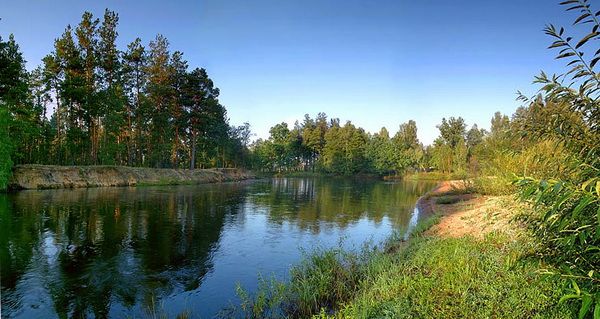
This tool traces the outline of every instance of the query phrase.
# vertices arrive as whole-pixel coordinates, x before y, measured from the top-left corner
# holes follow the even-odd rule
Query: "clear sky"
[[[292,123],[307,113],[313,117],[319,112],[352,122],[374,133],[384,126],[393,134],[400,123],[413,119],[417,122],[420,140],[430,144],[438,133],[436,126],[442,117],[462,116],[469,125],[475,123],[486,129],[495,110],[510,114],[520,105],[515,100],[517,89],[532,95],[537,89],[530,82],[542,69],[550,73],[563,71],[563,63],[553,59],[554,53],[546,49],[551,41],[542,31],[546,23],[553,23],[569,27],[574,15],[565,13],[556,0],[453,0],[362,0],[254,0],[138,1],[28,0],[18,1],[0,0],[0,35],[14,34],[31,68],[37,66],[43,56],[52,51],[53,42],[68,24],[76,25],[85,9],[99,18],[107,7],[120,14],[119,43],[121,49],[138,36],[147,44],[159,32],[170,40],[172,50],[182,50],[191,67],[205,67],[221,91],[221,101],[227,108],[231,123],[238,125],[248,120],[258,137],[267,137],[270,126],[283,121]]]

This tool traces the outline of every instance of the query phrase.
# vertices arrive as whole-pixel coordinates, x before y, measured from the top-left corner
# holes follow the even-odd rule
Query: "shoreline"
[[[409,238],[393,235],[380,248],[368,247],[355,253],[337,249],[311,252],[305,259],[290,270],[294,275],[291,280],[264,287],[246,297],[232,312],[242,317],[268,318],[271,313],[288,311],[291,304],[293,316],[333,319],[338,318],[413,317],[426,318],[488,318],[495,315],[508,318],[569,318],[569,309],[560,303],[562,283],[539,273],[544,270],[538,261],[529,258],[536,240],[527,234],[524,225],[514,221],[514,217],[528,208],[510,196],[489,196],[475,193],[468,183],[456,181],[439,181],[437,186],[419,198],[415,206],[423,212]]]
[[[247,180],[256,178],[255,174],[249,171],[233,168],[193,169],[164,169],[120,166],[66,166],[44,165],[18,165],[13,168],[12,174],[8,184],[8,191],[40,189],[55,189],[78,188],[136,186],[185,185],[203,184]]]
[[[422,221],[435,215],[440,205],[436,203],[436,199],[443,196],[449,196],[453,195],[460,196],[460,201],[468,200],[470,196],[464,196],[467,195],[471,195],[465,193],[465,186],[463,181],[455,180],[446,180],[442,181],[439,181],[435,187],[417,199],[415,206],[419,211],[421,216],[420,220]]]

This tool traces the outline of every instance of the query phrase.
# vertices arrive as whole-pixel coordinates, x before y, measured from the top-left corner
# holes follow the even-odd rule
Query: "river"
[[[414,205],[418,197],[434,186],[432,182],[388,182],[373,180],[341,178],[281,178],[231,183],[183,186],[104,188],[26,191],[0,196],[0,273],[2,318],[150,318],[149,309],[172,317],[189,310],[194,318],[211,318],[222,309],[238,302],[235,292],[237,283],[251,291],[257,288],[259,274],[286,280],[290,267],[302,258],[303,253],[317,247],[327,248],[340,245],[353,250],[365,241],[380,242],[395,231],[403,232],[416,221]]]

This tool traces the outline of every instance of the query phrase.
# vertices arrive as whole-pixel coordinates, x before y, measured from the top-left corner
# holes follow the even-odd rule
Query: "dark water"
[[[215,185],[32,191],[0,196],[0,249],[2,318],[147,318],[149,307],[173,317],[189,309],[196,318],[211,318],[222,308],[236,302],[235,288],[237,282],[251,290],[256,288],[258,273],[285,279],[290,266],[299,261],[303,250],[340,245],[340,237],[344,246],[355,247],[367,240],[380,241],[396,230],[406,229],[411,222],[416,199],[434,185],[430,183],[404,182],[393,183],[345,179],[274,179]]]

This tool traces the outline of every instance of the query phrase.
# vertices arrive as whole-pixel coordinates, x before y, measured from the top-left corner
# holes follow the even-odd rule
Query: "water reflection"
[[[407,227],[411,214],[404,213],[408,208],[411,212],[418,197],[431,187],[431,183],[418,183],[414,182],[396,183],[387,183],[375,180],[363,180],[343,178],[331,179],[273,179],[271,183],[261,185],[261,193],[250,195],[250,200],[256,205],[270,207],[269,220],[274,223],[280,223],[284,221],[291,221],[301,228],[309,229],[315,233],[319,233],[322,226],[345,227],[363,217],[378,223],[385,217],[390,218],[394,226]]]
[[[389,183],[344,179],[274,179],[255,182],[197,186],[133,188],[110,188],[40,191],[28,191],[0,196],[0,275],[3,316],[29,318],[93,318],[143,316],[145,309],[155,306],[161,300],[166,312],[176,314],[190,308],[206,318],[233,299],[235,282],[254,282],[258,271],[281,273],[299,257],[297,248],[307,242],[322,241],[329,243],[342,234],[358,241],[368,238],[372,231],[406,227],[411,217],[412,208],[418,196],[432,185],[419,183]]]

